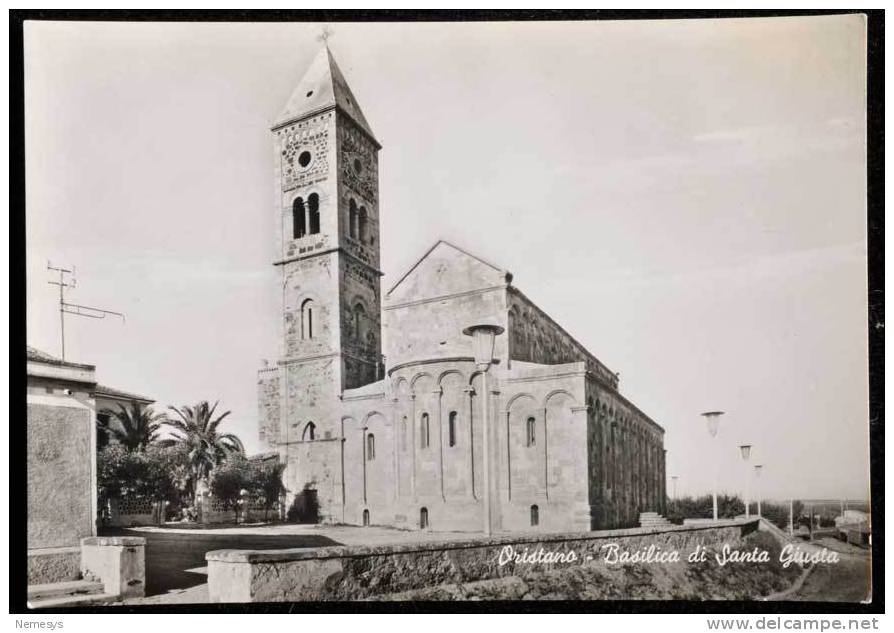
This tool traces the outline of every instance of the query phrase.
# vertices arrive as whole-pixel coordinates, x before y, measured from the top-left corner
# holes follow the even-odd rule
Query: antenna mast
[[[48,281],[49,284],[59,286],[60,333],[61,337],[61,358],[65,361],[65,314],[71,314],[91,318],[102,319],[109,315],[118,316],[125,320],[124,314],[108,310],[65,302],[65,289],[76,287],[75,271],[74,266],[71,270],[60,267],[53,267],[48,260],[46,268],[50,271],[58,272],[59,277],[58,281]],[[65,275],[71,275],[71,279],[67,281]]]

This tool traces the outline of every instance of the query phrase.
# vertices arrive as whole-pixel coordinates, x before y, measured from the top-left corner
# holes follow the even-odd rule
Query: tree
[[[143,451],[129,451],[121,444],[112,443],[99,451],[97,458],[97,480],[100,505],[104,506],[109,499],[127,497],[153,501],[178,501],[180,489],[177,475],[182,457],[174,447],[165,447],[158,444],[151,445]]]
[[[236,435],[229,433],[218,433],[219,424],[231,413],[226,411],[215,419],[214,415],[218,402],[212,406],[206,401],[201,401],[196,406],[169,407],[180,419],[168,419],[166,423],[174,429],[173,433],[174,439],[164,441],[167,445],[179,443],[186,449],[189,473],[188,477],[193,496],[193,502],[197,503],[198,482],[207,480],[212,469],[232,454],[244,455],[244,447]]]
[[[103,434],[116,440],[130,452],[137,451],[154,442],[157,438],[159,430],[165,418],[164,414],[156,413],[149,407],[142,407],[136,402],[132,402],[130,410],[122,404],[118,404],[119,410],[104,409],[100,413],[107,414],[114,417],[118,424],[101,424]]]
[[[253,471],[251,491],[256,498],[264,505],[266,521],[270,509],[279,502],[280,497],[287,491],[282,481],[282,475],[286,465],[278,462],[266,462],[255,465]]]
[[[251,463],[240,454],[232,454],[214,468],[211,475],[210,487],[213,494],[225,507],[234,509],[238,521],[238,503],[242,496],[242,491],[252,487],[254,478]]]

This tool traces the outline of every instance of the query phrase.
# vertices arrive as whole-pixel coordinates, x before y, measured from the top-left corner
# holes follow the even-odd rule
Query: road
[[[849,602],[860,602],[871,598],[871,565],[870,552],[830,538],[822,538],[813,543],[840,553],[840,562],[835,564],[819,563],[807,577],[802,586],[794,592],[779,599],[798,601]]]

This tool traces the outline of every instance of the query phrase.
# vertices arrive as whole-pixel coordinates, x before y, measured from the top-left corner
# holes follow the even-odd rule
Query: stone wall
[[[27,407],[28,531],[28,548],[49,548],[77,546],[81,538],[92,535],[95,525],[92,509],[93,481],[91,469],[93,462],[91,435],[94,423],[93,410],[70,398],[61,396],[47,397],[39,404],[29,400]]]
[[[694,550],[696,545],[733,544],[757,528],[757,521],[729,521],[710,526],[620,530],[583,533],[529,535],[471,539],[462,541],[371,547],[334,547],[271,551],[224,550],[210,552],[205,556],[208,563],[209,597],[212,602],[259,602],[353,600],[446,583],[463,583],[515,575],[528,566],[511,562],[500,565],[500,554],[508,545],[518,552],[532,553],[540,548],[553,553],[575,552],[576,562],[555,563],[538,565],[538,570],[573,564],[601,564],[604,544],[615,543],[631,552],[654,544],[665,550],[676,549],[684,555]]]

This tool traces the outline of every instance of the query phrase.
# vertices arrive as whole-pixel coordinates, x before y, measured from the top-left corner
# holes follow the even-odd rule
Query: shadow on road
[[[101,535],[118,536],[138,536],[146,539],[146,595],[150,596],[176,589],[183,589],[205,583],[207,579],[207,572],[188,571],[206,567],[205,554],[210,551],[224,549],[252,549],[261,550],[299,548],[309,548],[342,545],[333,539],[320,535],[280,535],[224,534],[153,532],[108,528],[101,530]]]

